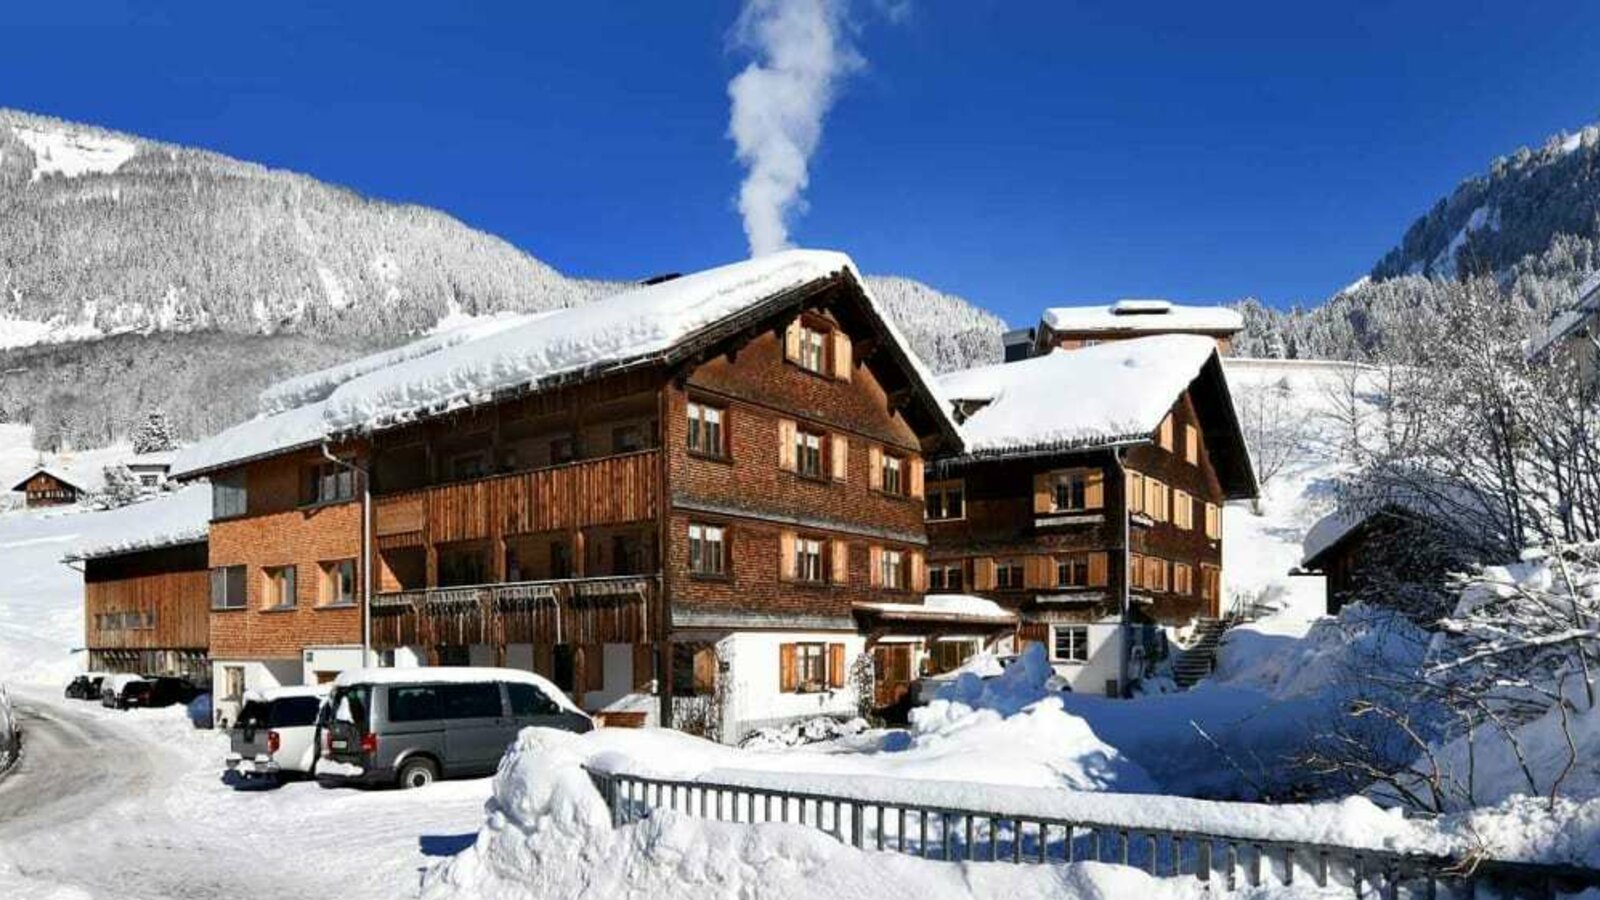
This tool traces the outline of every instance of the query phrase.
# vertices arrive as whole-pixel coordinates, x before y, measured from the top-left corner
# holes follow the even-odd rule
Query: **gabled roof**
[[[950,373],[940,377],[940,389],[957,408],[970,411],[960,426],[966,453],[956,461],[1063,454],[1151,442],[1167,413],[1187,389],[1199,411],[1207,445],[1225,494],[1231,499],[1256,496],[1257,485],[1216,348],[1211,338],[1189,335],[1160,335],[1102,344],[1074,351],[1056,351],[1031,359]]]
[[[1044,324],[1056,332],[1094,331],[1099,332],[1169,332],[1232,333],[1243,329],[1243,318],[1237,311],[1221,306],[1197,306],[1181,305],[1165,300],[1123,299],[1109,305],[1090,306],[1056,307],[1045,309],[1042,319]]]
[[[63,468],[55,466],[35,467],[20,481],[9,490],[16,492],[25,491],[27,483],[39,474],[45,474],[81,493],[88,491],[80,482],[87,484],[90,480],[77,474],[68,472]]]
[[[880,338],[874,363],[895,365],[920,410],[907,408],[948,447],[959,447],[959,436],[931,376],[871,293],[848,255],[827,251],[791,250],[634,288],[584,306],[497,323],[500,327],[480,327],[454,341],[435,335],[409,345],[286,382],[262,394],[265,414],[180,451],[172,469],[175,477],[191,477],[340,437],[367,433],[498,399],[517,391],[535,391],[593,379],[625,369],[682,362],[769,319],[791,312],[819,293],[837,287],[859,300],[866,326]]]

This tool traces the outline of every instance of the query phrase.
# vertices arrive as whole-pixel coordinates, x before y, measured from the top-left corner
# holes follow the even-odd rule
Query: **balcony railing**
[[[659,577],[630,575],[430,588],[376,594],[372,604],[373,640],[377,647],[529,643],[536,644],[642,643],[650,640],[650,616],[658,591]]]
[[[440,543],[652,520],[658,513],[660,501],[659,450],[648,450],[532,470],[430,487],[380,497],[375,500],[375,533],[383,546],[424,543]]]

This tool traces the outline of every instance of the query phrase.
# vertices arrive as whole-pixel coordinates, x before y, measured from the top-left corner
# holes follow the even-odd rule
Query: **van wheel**
[[[404,763],[400,769],[398,779],[399,786],[403,789],[421,788],[432,784],[438,777],[437,768],[432,761],[425,759],[411,759]]]

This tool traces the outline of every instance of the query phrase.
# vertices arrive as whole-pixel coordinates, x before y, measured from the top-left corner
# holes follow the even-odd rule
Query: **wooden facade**
[[[78,502],[84,492],[81,488],[55,473],[44,469],[38,469],[11,489],[25,494],[25,505],[30,508],[72,504]]]
[[[209,644],[209,588],[207,545],[204,539],[181,544],[83,559],[85,592],[85,643],[93,670],[185,675],[203,678],[207,671],[206,661]]]

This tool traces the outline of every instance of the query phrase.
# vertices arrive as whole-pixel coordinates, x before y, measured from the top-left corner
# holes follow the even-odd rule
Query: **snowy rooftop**
[[[109,524],[115,518],[117,526],[100,533],[116,535],[114,539],[82,542],[71,548],[64,558],[68,561],[78,561],[199,542],[207,539],[211,507],[210,492],[202,486],[191,486],[177,492],[96,515]]]
[[[1181,394],[1216,354],[1215,342],[1205,337],[1186,335],[1161,335],[1102,344],[1076,351],[1058,351],[1026,360],[948,373],[939,380],[943,393],[952,401],[980,401],[985,403],[960,426],[967,453],[975,456],[1055,449],[1067,449],[1148,440]]]
[[[14,491],[22,491],[27,481],[31,479],[38,473],[43,472],[86,493],[92,493],[102,490],[105,485],[105,477],[103,467],[93,464],[59,460],[48,465],[32,467],[23,479],[10,489]]]
[[[854,278],[882,326],[897,345],[922,386],[936,400],[934,380],[872,296],[848,255],[827,251],[791,250],[711,269],[656,284],[633,288],[586,306],[537,315],[496,318],[427,337],[406,346],[285,382],[262,393],[262,415],[179,452],[174,474],[191,475],[304,446],[335,436],[379,429],[492,399],[500,391],[541,386],[662,359],[668,351],[740,315],[756,313],[765,303],[844,271]],[[935,415],[945,414],[941,401]]]
[[[923,618],[928,619],[1015,622],[1018,616],[991,600],[971,595],[959,594],[930,594],[920,603],[864,602],[856,603],[854,608],[897,618]]]
[[[1073,332],[1080,331],[1168,332],[1175,331],[1216,332],[1235,332],[1243,328],[1243,317],[1234,310],[1219,306],[1192,306],[1176,304],[1166,300],[1124,299],[1109,305],[1047,308],[1043,313],[1043,322],[1055,331]]]
[[[1528,352],[1530,358],[1542,355],[1553,345],[1569,337],[1600,310],[1600,271],[1590,275],[1578,288],[1578,298],[1575,304],[1555,317],[1542,335],[1530,342]]]

